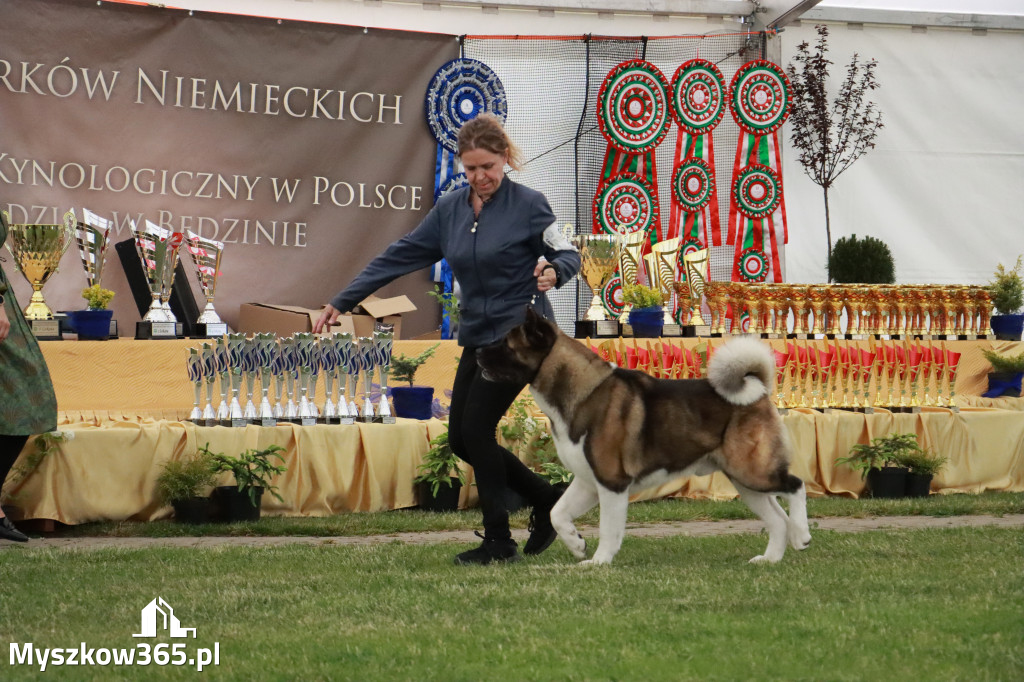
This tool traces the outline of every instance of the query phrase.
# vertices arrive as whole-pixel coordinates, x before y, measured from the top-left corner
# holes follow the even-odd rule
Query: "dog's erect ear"
[[[526,338],[529,344],[534,347],[549,347],[554,344],[556,333],[551,322],[535,311],[532,307],[528,307],[524,324],[524,330]]]

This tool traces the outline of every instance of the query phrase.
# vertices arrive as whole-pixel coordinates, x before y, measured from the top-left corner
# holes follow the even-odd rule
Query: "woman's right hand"
[[[335,324],[340,312],[328,303],[322,312],[321,316],[316,321],[313,328],[313,333],[321,333],[325,328],[329,329],[331,325]]]
[[[4,341],[8,336],[11,326],[4,306],[0,303],[0,342]]]

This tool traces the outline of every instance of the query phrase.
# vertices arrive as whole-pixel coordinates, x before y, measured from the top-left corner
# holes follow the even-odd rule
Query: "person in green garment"
[[[40,348],[8,283],[4,268],[0,265],[0,487],[2,485],[30,436],[51,431],[56,428],[56,400],[50,375]],[[0,541],[26,542],[29,538],[14,525],[0,507]],[[8,228],[3,212],[0,212],[0,247],[6,241]]]

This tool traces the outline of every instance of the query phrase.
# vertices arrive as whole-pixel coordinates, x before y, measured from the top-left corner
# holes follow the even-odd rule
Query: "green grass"
[[[368,546],[288,546],[268,548],[58,550],[7,545],[0,550],[0,642],[32,642],[38,647],[132,647],[139,643],[139,610],[159,594],[171,604],[184,626],[198,629],[188,648],[220,646],[221,664],[204,672],[208,679],[267,680],[917,680],[1013,680],[1024,670],[1024,535],[1020,530],[988,527],[846,533],[817,531],[807,552],[791,552],[777,565],[749,565],[746,560],[763,550],[766,537],[751,534],[708,537],[627,538],[612,567],[578,568],[561,545],[513,566],[455,567],[450,558],[465,545],[385,543]],[[44,673],[9,665],[6,651],[0,677],[7,680],[197,679],[195,672],[182,668],[50,668]]]
[[[61,528],[57,535],[68,537],[85,536],[130,537],[219,536],[353,536],[447,530],[468,530],[480,528],[480,513],[476,509],[440,514],[409,509],[371,513],[346,513],[324,518],[292,517],[267,517],[256,523],[189,526],[169,521],[141,522],[103,522]],[[853,499],[834,497],[808,499],[810,518],[909,515],[944,516],[981,514],[996,515],[1024,513],[1024,493],[987,493],[980,495],[933,495],[927,498],[892,500]],[[714,501],[682,499],[668,499],[632,504],[629,508],[629,523],[648,524],[681,521],[707,521],[755,518],[742,501]],[[529,512],[517,512],[510,520],[517,529],[526,527]],[[581,517],[579,525],[597,526],[598,514],[595,510]]]

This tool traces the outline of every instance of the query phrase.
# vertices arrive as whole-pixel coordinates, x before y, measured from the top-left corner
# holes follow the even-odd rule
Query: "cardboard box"
[[[238,331],[244,333],[273,332],[280,336],[287,336],[297,332],[312,332],[314,322],[320,317],[321,309],[313,309],[297,306],[263,303],[245,303],[240,308]],[[339,316],[337,323],[330,328],[330,332],[349,332],[357,336],[370,336],[376,323],[393,324],[396,339],[400,339],[401,323],[401,314],[415,310],[415,305],[405,295],[386,299],[370,296],[357,306],[351,313]]]

